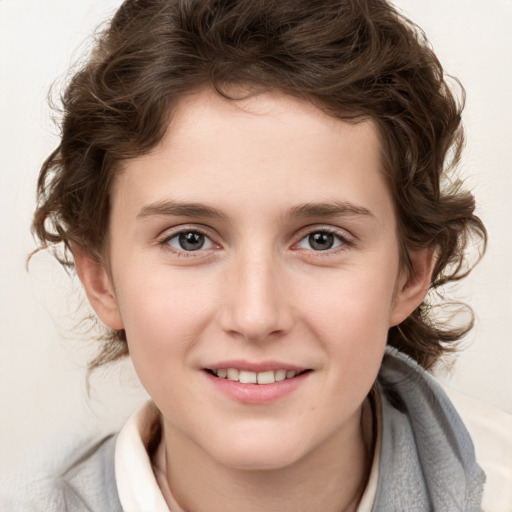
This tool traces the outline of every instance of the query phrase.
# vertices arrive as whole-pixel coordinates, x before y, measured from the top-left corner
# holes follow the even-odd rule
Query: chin
[[[237,439],[230,439],[229,444],[222,447],[220,443],[216,445],[214,453],[210,452],[218,462],[233,469],[249,471],[273,471],[283,469],[292,465],[300,460],[305,454],[307,450],[301,449],[300,444],[291,440],[289,437],[286,443],[282,436],[273,435],[271,439],[265,438],[258,433],[251,436],[243,436]]]

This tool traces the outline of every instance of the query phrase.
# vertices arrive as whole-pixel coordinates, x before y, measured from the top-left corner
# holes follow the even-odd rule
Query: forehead
[[[214,147],[208,145],[209,141],[216,145],[214,138],[209,137],[214,129],[225,136],[224,144],[231,140],[235,143],[243,142],[242,147],[249,148],[251,140],[255,141],[266,137],[267,147],[269,153],[276,144],[280,146],[286,143],[303,142],[295,147],[295,151],[308,151],[307,142],[313,139],[318,152],[332,149],[332,142],[341,137],[353,137],[359,139],[359,150],[365,144],[363,149],[373,151],[381,146],[376,125],[370,119],[349,121],[331,116],[307,100],[287,94],[278,90],[256,93],[251,93],[244,90],[227,91],[234,99],[222,97],[217,92],[207,88],[184,97],[178,104],[174,111],[167,135],[160,146],[172,144],[178,149],[180,143],[200,142],[200,147],[215,151]]]
[[[377,128],[371,120],[350,123],[330,116],[309,102],[276,91],[257,94],[241,100],[229,100],[210,90],[201,90],[184,98],[174,111],[167,132],[160,144],[144,156],[125,162],[114,189],[113,198],[131,195],[132,205],[138,204],[139,208],[168,196],[176,199],[204,203],[216,202],[220,208],[242,209],[274,207],[284,209],[294,208],[298,204],[324,201],[347,201],[370,205],[385,199],[389,204],[389,196],[381,169],[380,146]]]

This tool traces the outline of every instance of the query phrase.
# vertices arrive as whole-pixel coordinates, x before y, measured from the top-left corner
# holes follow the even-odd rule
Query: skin
[[[189,96],[177,107],[165,138],[149,154],[126,162],[113,187],[108,266],[75,248],[76,267],[91,302],[104,324],[126,330],[131,358],[142,383],[162,413],[168,465],[168,481],[179,503],[189,511],[313,510],[338,511],[352,508],[364,488],[370,463],[361,426],[362,407],[376,377],[382,359],[389,327],[402,322],[422,301],[429,285],[432,259],[431,250],[411,252],[412,272],[405,272],[400,262],[394,208],[381,169],[380,146],[376,126],[369,120],[351,124],[332,118],[307,102],[276,92],[267,92],[242,101],[228,101],[206,89]],[[278,361],[310,370],[297,389],[270,403],[244,404],[220,392],[204,369],[218,362],[233,359],[251,362]],[[180,243],[180,232],[205,235],[203,248],[187,252]],[[310,235],[317,233],[325,243],[319,248]]]

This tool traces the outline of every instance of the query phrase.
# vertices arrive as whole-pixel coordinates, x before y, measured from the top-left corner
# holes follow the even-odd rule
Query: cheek
[[[372,266],[368,265],[363,268],[347,268],[305,285],[310,291],[305,298],[305,303],[302,309],[307,312],[311,321],[323,329],[328,329],[334,332],[343,332],[346,339],[357,339],[365,333],[387,331],[395,294],[396,280],[396,273],[389,269],[395,268],[394,262],[382,262]]]
[[[122,281],[122,286],[116,290],[120,312],[123,319],[131,357],[138,373],[158,373],[158,370],[164,371],[182,361],[184,356],[197,340],[208,314],[205,297],[189,279],[185,285],[175,276],[170,276],[168,272],[153,272],[149,270],[145,275],[133,273]]]
[[[365,272],[357,272],[350,270],[326,280],[323,292],[309,295],[307,306],[302,309],[307,312],[306,324],[317,340],[319,340],[328,356],[328,365],[334,368],[333,378],[338,380],[337,384],[332,383],[334,388],[341,385],[345,388],[362,389],[362,397],[372,384],[378,371],[386,344],[394,295],[395,279],[393,272],[382,272],[374,268],[367,267]]]

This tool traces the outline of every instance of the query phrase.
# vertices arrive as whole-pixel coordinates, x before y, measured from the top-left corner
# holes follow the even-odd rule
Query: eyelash
[[[295,250],[304,250],[315,254],[315,256],[327,256],[335,254],[339,252],[347,250],[355,245],[355,238],[347,233],[346,231],[325,226],[309,226],[302,231],[299,235],[300,237],[299,241],[294,244]],[[325,250],[303,249],[297,246],[311,236],[317,234],[325,234],[332,235],[339,243],[339,245]]]
[[[355,239],[344,231],[343,234],[338,230],[330,227],[322,226],[311,226],[301,231],[299,240],[293,244],[292,249],[298,251],[303,250],[321,256],[327,256],[340,251],[344,251],[355,245]],[[196,257],[200,254],[204,255],[205,251],[215,250],[220,247],[214,240],[215,237],[207,230],[196,227],[188,227],[184,226],[171,233],[167,233],[158,243],[163,248],[172,252],[179,257]],[[182,248],[173,247],[170,242],[180,236],[190,234],[194,234],[202,236],[209,242],[210,246],[205,248],[201,247],[195,250],[188,251]],[[311,236],[317,234],[325,234],[332,235],[339,244],[334,247],[323,250],[319,250],[297,247],[300,243],[306,240]]]
[[[214,242],[214,236],[207,230],[196,227],[188,227],[184,226],[177,229],[171,233],[166,233],[162,239],[158,241],[158,244],[178,257],[193,257],[197,255],[194,253],[201,253],[204,255],[205,250],[206,251],[214,250],[220,246]],[[189,234],[194,234],[203,236],[212,246],[205,248],[201,247],[196,250],[188,251],[182,248],[180,249],[172,246],[170,242],[174,239],[182,235],[186,235]]]
[[[312,235],[322,234],[323,235],[329,235],[334,237],[334,244],[339,243],[333,247],[329,247],[328,249],[318,250],[306,248],[305,250],[321,255],[326,255],[336,253],[341,250],[345,250],[354,245],[354,240],[345,235],[340,233],[338,230],[330,228],[321,227],[307,231],[294,246],[296,246],[307,240],[311,246],[311,240],[308,240]],[[297,250],[301,250],[300,246]]]

